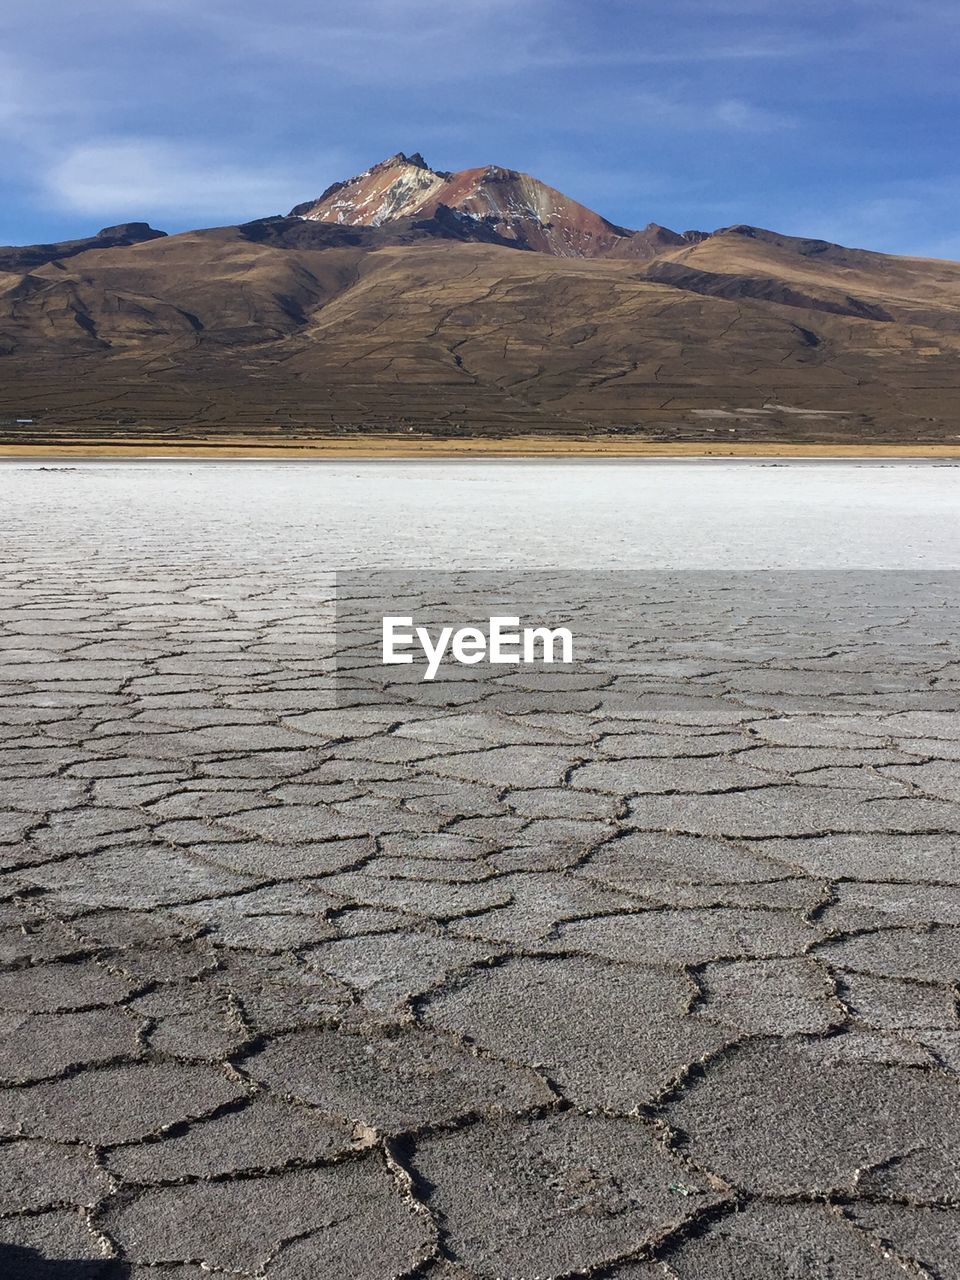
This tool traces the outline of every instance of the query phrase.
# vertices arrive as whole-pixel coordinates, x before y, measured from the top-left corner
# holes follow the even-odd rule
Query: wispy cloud
[[[154,138],[99,140],[75,147],[47,172],[44,184],[50,198],[62,208],[88,214],[104,215],[126,209],[130,216],[160,216],[172,213],[182,216],[240,219],[286,210],[302,196],[303,177],[280,170],[226,161],[212,149]],[[336,164],[328,157],[321,168],[334,173]]]
[[[769,31],[749,29],[719,37],[710,23],[684,24],[679,35],[676,22],[660,26],[653,17],[614,22],[606,29],[561,0],[461,0],[455,5],[438,5],[435,0],[328,0],[321,6],[293,4],[265,11],[261,4],[207,4],[201,9],[183,0],[140,0],[143,5],[190,22],[191,29],[237,56],[255,55],[259,59],[282,60],[290,65],[335,68],[338,78],[350,83],[408,80],[417,84],[452,84],[476,77],[504,77],[540,72],[772,61],[776,62],[864,48],[870,39],[868,30],[841,36],[827,30],[819,34],[781,28]]]
[[[636,96],[635,105],[639,118],[646,123],[654,123],[660,127],[678,130],[716,129],[736,132],[759,133],[793,127],[797,121],[788,114],[734,97],[703,101],[692,99],[682,99],[674,95],[645,92]]]

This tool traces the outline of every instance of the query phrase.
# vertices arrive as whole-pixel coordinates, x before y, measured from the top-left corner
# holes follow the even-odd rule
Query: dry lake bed
[[[15,1280],[386,1280],[390,1279],[833,1280],[957,1279],[960,1230],[960,469],[949,463],[750,462],[534,463],[74,463],[0,464],[0,1273]],[[592,657],[573,672],[500,671],[423,688],[372,686],[345,640],[366,583],[405,583],[429,608],[448,579],[468,602],[479,574],[570,614]]]

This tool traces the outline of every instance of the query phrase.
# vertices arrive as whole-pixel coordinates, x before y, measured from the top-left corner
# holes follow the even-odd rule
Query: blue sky
[[[639,227],[653,220],[681,230],[745,222],[890,251],[960,258],[960,156],[957,145],[960,49],[960,4],[952,0],[480,0],[13,0],[0,6],[0,243],[23,243],[89,233],[108,223],[145,218],[168,232],[280,212],[398,150],[421,150],[433,167],[453,169],[494,162],[533,173],[620,223]]]

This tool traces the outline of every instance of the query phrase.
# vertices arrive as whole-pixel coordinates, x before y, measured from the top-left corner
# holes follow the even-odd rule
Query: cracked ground
[[[332,629],[333,577],[300,549],[275,563],[214,564],[147,537],[121,551],[50,535],[38,506],[32,533],[0,567],[0,1272],[17,1280],[344,1280],[605,1277],[615,1280],[861,1280],[960,1276],[960,720],[956,574],[642,574],[580,609],[578,627],[621,637],[614,656],[569,676],[504,675],[395,697],[352,679]]]

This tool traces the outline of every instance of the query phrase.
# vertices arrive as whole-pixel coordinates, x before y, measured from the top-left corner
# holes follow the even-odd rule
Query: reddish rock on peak
[[[523,248],[561,257],[654,257],[660,252],[685,243],[682,236],[654,224],[638,232],[615,225],[593,211],[525,173],[496,166],[466,169],[453,173],[432,170],[418,152],[410,157],[400,152],[362,174],[328,188],[317,200],[298,205],[291,214],[310,220],[351,225],[378,225],[401,218],[431,218],[444,206],[466,223],[472,222]]]

